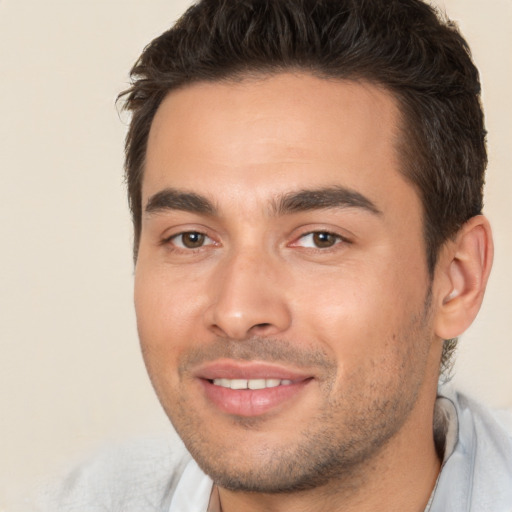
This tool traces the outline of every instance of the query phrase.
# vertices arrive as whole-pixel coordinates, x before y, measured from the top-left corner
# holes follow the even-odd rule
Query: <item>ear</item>
[[[482,214],[472,218],[462,226],[453,241],[449,241],[443,249],[435,277],[438,287],[437,299],[438,303],[435,325],[436,334],[443,339],[455,338],[464,332],[472,323],[480,308],[492,265],[493,255],[493,245],[491,228],[487,219]]]

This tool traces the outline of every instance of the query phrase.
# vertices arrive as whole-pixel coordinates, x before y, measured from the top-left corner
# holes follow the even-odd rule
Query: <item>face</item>
[[[400,136],[397,107],[390,93],[368,84],[325,80],[306,75],[285,74],[233,83],[196,84],[171,93],[157,111],[149,137],[142,197],[144,208],[135,283],[135,300],[139,333],[147,369],[163,407],[195,459],[216,482],[229,489],[280,492],[317,486],[369,464],[392,441],[406,435],[411,423],[433,405],[424,399],[436,385],[431,377],[433,334],[420,201],[414,190],[401,176],[395,141]]]

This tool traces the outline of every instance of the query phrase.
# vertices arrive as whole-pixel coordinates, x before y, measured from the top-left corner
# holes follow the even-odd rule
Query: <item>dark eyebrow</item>
[[[336,208],[360,208],[377,215],[382,213],[372,201],[360,193],[344,187],[337,186],[324,188],[301,190],[284,194],[273,201],[271,209],[273,215],[282,215],[310,210]],[[213,203],[203,196],[195,193],[182,191],[170,188],[166,188],[150,197],[145,205],[145,213],[156,213],[168,210],[180,210],[199,214],[216,215],[217,211]]]
[[[147,202],[145,208],[145,213],[156,213],[168,210],[180,210],[199,214],[216,215],[216,209],[212,203],[205,197],[191,192],[185,192],[170,188],[166,188],[150,197]]]
[[[280,215],[318,209],[341,208],[357,208],[365,210],[373,214],[379,215],[382,213],[372,201],[360,193],[344,187],[339,186],[308,190],[302,190],[285,194],[277,199],[274,203],[272,209],[274,214]]]

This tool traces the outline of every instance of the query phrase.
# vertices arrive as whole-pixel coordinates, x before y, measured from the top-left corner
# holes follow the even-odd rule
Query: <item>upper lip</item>
[[[207,380],[211,380],[223,378],[228,379],[275,379],[297,381],[305,380],[312,377],[312,375],[276,364],[264,362],[252,361],[220,360],[203,364],[193,372],[195,377]]]

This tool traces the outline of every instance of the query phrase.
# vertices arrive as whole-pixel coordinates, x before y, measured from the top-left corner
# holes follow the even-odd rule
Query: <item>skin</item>
[[[468,323],[459,319],[450,294],[458,282],[460,296],[465,297],[466,267],[452,263],[459,246],[455,242],[443,249],[433,281],[427,272],[420,200],[414,188],[402,177],[395,142],[400,135],[396,102],[388,92],[370,84],[319,79],[306,74],[283,74],[238,82],[194,84],[169,94],[157,112],[150,133],[142,195],[145,208],[135,278],[135,301],[139,333],[146,366],[162,405],[193,456],[218,485],[223,511],[424,510],[440,467],[434,446],[432,424],[443,336],[458,331]],[[298,390],[261,413],[251,402],[240,414],[224,409],[205,392],[204,367],[224,363],[238,365],[271,365],[308,379]],[[320,206],[311,200],[293,208],[282,199],[312,189],[320,193],[342,189],[345,194]],[[479,234],[466,252],[485,255],[487,224],[481,222],[470,232]]]

